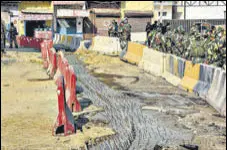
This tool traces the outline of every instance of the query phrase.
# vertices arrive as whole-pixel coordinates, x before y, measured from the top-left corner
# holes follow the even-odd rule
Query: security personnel
[[[6,35],[6,30],[5,25],[3,20],[1,18],[1,52],[5,53],[5,42],[6,38],[5,33]]]
[[[121,60],[125,54],[126,54],[127,50],[128,41],[131,41],[131,26],[128,22],[128,18],[124,18],[121,22],[119,26],[118,33],[119,31],[120,37],[120,43],[122,51],[120,55]]]
[[[148,36],[152,29],[152,24],[151,26],[150,22],[147,22],[146,29],[145,30],[147,34],[146,33],[147,37],[148,47],[150,47],[150,38],[149,40]]]
[[[18,48],[18,45],[16,39],[16,35],[18,35],[17,30],[13,23],[11,23],[10,30],[9,29],[10,39],[10,48],[12,48],[12,43],[14,42],[15,47]]]
[[[108,33],[110,37],[114,37],[115,31],[115,20],[113,20],[109,26],[108,31]]]

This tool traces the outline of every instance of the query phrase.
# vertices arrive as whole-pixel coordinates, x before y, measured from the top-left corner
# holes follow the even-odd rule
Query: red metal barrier
[[[64,84],[64,80],[62,76],[60,76],[57,81],[58,89],[57,87],[58,99],[58,114],[56,122],[54,125],[52,132],[53,136],[54,135],[61,133],[64,133],[65,137],[66,136],[75,132],[76,131],[74,119],[72,113],[69,108],[67,104],[66,105],[65,93]],[[63,128],[63,131],[60,129]]]
[[[50,77],[53,78],[56,72],[57,66],[57,58],[56,53],[54,49],[51,49],[50,52],[50,61],[51,65],[50,72]]]
[[[81,107],[79,101],[77,100],[76,93],[76,76],[72,66],[69,66],[69,85],[70,95],[67,101],[67,103],[69,107],[72,112],[77,112],[81,111]]]

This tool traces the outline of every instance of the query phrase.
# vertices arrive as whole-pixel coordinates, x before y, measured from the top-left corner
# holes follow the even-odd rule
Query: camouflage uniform
[[[171,38],[173,33],[172,32],[169,25],[168,27],[167,25],[167,29],[166,27],[167,31],[164,35],[165,42],[164,40],[165,44],[165,50],[167,53],[171,53],[172,55],[172,39]]]
[[[120,58],[124,58],[123,57],[127,51],[128,40],[129,41],[131,41],[131,25],[126,22],[127,20],[127,18],[123,19],[125,20],[122,20],[119,26],[118,33],[119,31],[120,37],[120,44],[122,51],[120,55]]]
[[[213,58],[214,65],[218,66],[219,67],[223,67],[226,63],[226,36],[224,34],[224,29],[220,27],[219,27],[217,32],[216,34],[215,43],[216,45],[214,49],[215,50],[213,55],[214,59]]]
[[[180,25],[177,29],[177,33],[176,37],[177,37],[176,41],[176,45],[177,49],[176,47],[176,52],[175,52],[177,56],[182,56],[184,52],[183,41],[184,43],[184,34],[185,32],[183,27],[181,26]]]
[[[114,37],[115,35],[115,27],[116,25],[114,19],[111,24],[110,24],[108,29],[108,33],[110,37]]]
[[[190,52],[189,54],[191,59],[193,63],[193,64],[198,63],[203,63],[206,58],[207,54],[206,56],[206,52],[204,46],[201,44],[203,40],[201,37],[202,36],[198,33],[196,33],[196,35],[194,37],[190,38]]]

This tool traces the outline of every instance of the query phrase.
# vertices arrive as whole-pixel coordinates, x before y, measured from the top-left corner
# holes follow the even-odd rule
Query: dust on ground
[[[17,53],[13,51],[9,51],[5,56],[1,57],[1,132],[1,141],[2,145],[1,149],[42,149],[40,148],[49,149],[67,149],[85,147],[85,142],[94,142],[103,140],[114,133],[112,129],[90,122],[87,123],[83,128],[83,132],[79,131],[75,134],[66,137],[62,136],[52,136],[52,127],[56,120],[58,112],[57,96],[56,91],[57,87],[53,80],[49,79],[46,73],[46,70],[42,68],[42,64],[41,53],[29,52],[22,52]],[[94,109],[92,106],[90,109]]]
[[[194,144],[198,145],[200,149],[205,150],[222,150],[226,149],[226,118],[219,116],[217,112],[203,100],[193,94],[189,93],[174,86],[169,83],[163,78],[154,76],[145,72],[134,65],[129,64],[122,61],[117,57],[106,56],[93,51],[80,50],[75,53],[85,64],[87,68],[92,74],[111,87],[122,92],[122,91],[129,96],[136,97],[140,102],[144,104],[143,112],[147,115],[151,113],[159,116],[161,121],[165,124],[179,128],[179,130],[182,128],[190,130],[194,135],[193,141],[185,141],[186,144]]]

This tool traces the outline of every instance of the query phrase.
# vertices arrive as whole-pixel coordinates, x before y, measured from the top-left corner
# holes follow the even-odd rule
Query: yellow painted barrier
[[[195,87],[199,80],[200,68],[200,64],[197,64],[193,65],[191,61],[186,61],[185,66],[184,76],[180,83],[180,86],[184,88],[186,90],[190,92],[193,92],[194,87]]]
[[[137,43],[129,42],[128,43],[128,47],[127,52],[123,58],[123,60],[126,60],[130,63],[136,64],[138,65],[142,58],[143,54],[143,50],[145,47],[146,46]]]
[[[67,36],[67,42],[66,46],[69,47],[70,47],[73,37],[74,36]]]
[[[56,44],[64,44],[64,43],[66,39],[66,35],[61,35],[61,39],[60,39],[59,43]]]

